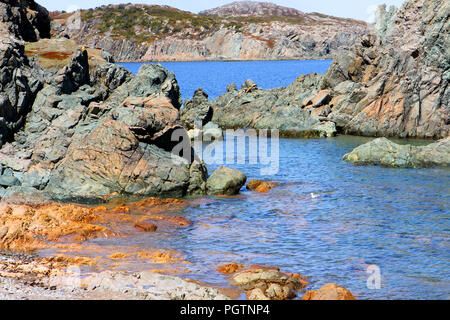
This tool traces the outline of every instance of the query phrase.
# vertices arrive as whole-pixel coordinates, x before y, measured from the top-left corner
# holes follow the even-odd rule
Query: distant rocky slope
[[[270,2],[244,1],[237,1],[226,5],[212,9],[203,11],[198,14],[206,16],[229,17],[286,17],[303,18],[307,18],[306,14],[296,9],[292,8],[283,7]]]
[[[445,0],[407,0],[400,9],[391,8],[388,12],[385,6],[380,7],[377,13],[376,34],[362,37],[348,53],[337,56],[325,76],[317,75],[302,76],[288,87],[262,91],[253,86],[243,85],[241,91],[237,90],[235,85],[230,85],[224,95],[213,101],[199,99],[200,91],[193,100],[187,100],[184,120],[194,119],[193,114],[203,114],[207,105],[214,111],[213,120],[223,127],[248,127],[260,129],[266,128],[279,129],[288,135],[305,136],[324,135],[317,127],[329,129],[334,125],[338,132],[366,136],[405,137],[441,139],[450,135],[450,89],[448,84],[450,77],[450,24],[449,20],[450,2]]]
[[[237,10],[214,9],[198,15],[166,6],[146,5],[112,5],[81,11],[81,29],[69,27],[79,13],[67,14],[53,13],[52,31],[55,36],[67,36],[91,47],[100,47],[110,52],[117,61],[218,60],[222,59],[233,60],[320,58],[334,58],[338,51],[348,49],[363,35],[369,32],[370,27],[362,21],[334,17],[314,13],[306,14],[296,10],[265,3],[240,2],[231,6]],[[231,16],[225,13],[239,12],[238,16]],[[216,16],[217,12],[221,17]]]

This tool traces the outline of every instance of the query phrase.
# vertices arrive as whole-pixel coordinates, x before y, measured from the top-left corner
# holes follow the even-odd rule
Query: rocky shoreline
[[[109,52],[78,46],[68,39],[41,39],[49,37],[50,23],[48,12],[33,1],[0,2],[0,70],[0,249],[10,252],[32,252],[44,248],[70,249],[75,245],[83,246],[89,238],[124,236],[118,226],[141,232],[154,232],[160,228],[176,228],[189,226],[190,222],[182,217],[158,214],[159,210],[186,205],[183,198],[195,196],[235,196],[248,181],[244,173],[222,166],[210,174],[191,146],[189,138],[196,137],[195,123],[200,122],[206,129],[199,134],[221,135],[221,129],[231,128],[276,129],[285,137],[326,138],[341,133],[374,137],[423,138],[440,140],[425,147],[401,146],[382,138],[359,147],[343,157],[351,163],[413,168],[436,166],[448,167],[450,156],[450,108],[448,33],[448,19],[449,3],[441,0],[407,0],[400,10],[379,9],[376,35],[363,36],[348,53],[337,57],[326,75],[303,75],[287,88],[262,90],[250,79],[239,88],[231,83],[223,95],[211,101],[201,88],[183,105],[176,76],[159,65],[143,65],[136,76],[115,63]],[[0,254],[0,298],[31,299],[37,298],[62,299],[229,299],[220,290],[175,277],[148,271],[133,273],[106,271],[84,277],[79,289],[73,289],[73,283],[81,278],[68,273],[68,267],[95,263],[93,258],[56,256],[47,258],[8,254]],[[307,279],[302,275],[283,272],[276,268],[264,266],[242,266],[233,264],[222,268],[230,277],[230,282],[250,299],[293,299],[307,287]],[[303,300],[325,299],[353,300],[354,296],[344,288],[330,284],[317,291],[306,291]],[[133,255],[150,261],[157,260],[169,264],[183,263],[178,258],[164,252],[114,252],[107,258],[114,260]],[[264,193],[277,186],[275,181],[249,181],[248,189]],[[177,155],[173,151],[177,143],[170,139],[175,131],[188,142]],[[43,54],[38,47],[44,43],[48,48],[71,47],[70,52],[50,49]],[[130,209],[146,208],[147,214],[142,216],[129,215]],[[140,200],[132,203],[123,202],[131,196]]]

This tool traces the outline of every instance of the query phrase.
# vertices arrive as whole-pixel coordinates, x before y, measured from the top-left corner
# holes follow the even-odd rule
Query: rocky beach
[[[320,144],[347,135],[367,137],[356,149],[353,141],[341,148],[337,166],[355,172],[366,166],[373,167],[439,170],[444,188],[450,162],[450,21],[450,2],[443,0],[406,0],[401,8],[378,7],[376,24],[371,26],[359,21],[303,12],[266,3],[241,2],[202,12],[196,15],[174,9],[140,5],[106,6],[81,12],[82,25],[79,31],[70,28],[71,14],[50,12],[32,0],[0,0],[0,299],[153,300],[219,300],[238,299],[261,300],[353,300],[361,295],[337,280],[329,283],[325,266],[313,266],[323,271],[311,276],[302,269],[293,271],[288,264],[261,263],[262,250],[245,256],[247,245],[235,245],[219,255],[214,238],[228,235],[232,227],[244,237],[251,225],[244,214],[259,208],[274,206],[264,223],[264,215],[252,218],[255,225],[279,225],[297,217],[288,232],[301,233],[308,225],[306,214],[300,207],[316,209],[314,199],[324,201],[333,196],[328,178],[320,187],[311,187],[316,181],[295,180],[288,174],[291,164],[282,167],[283,173],[270,180],[245,167],[217,166],[212,170],[191,143],[199,138],[223,140],[227,129],[278,130],[280,137]],[[114,61],[301,59],[334,58],[326,74],[302,74],[289,86],[263,90],[250,78],[239,86],[231,82],[220,97],[210,99],[206,90],[199,88],[192,97],[183,101],[176,75],[159,64],[143,64],[136,75]],[[117,29],[103,30],[99,12],[114,15],[115,10],[135,11],[167,15],[167,10],[179,21],[190,20],[190,25],[178,30],[167,29],[167,38],[155,33],[149,43],[112,35]],[[195,28],[195,23],[207,23],[218,18],[227,20],[202,31],[196,39],[187,39],[183,33]],[[273,241],[269,233],[261,229],[251,241],[256,246]],[[348,263],[360,273],[369,263],[351,256]],[[211,239],[211,247],[190,251],[206,234]],[[337,244],[337,235],[319,235],[317,240]],[[344,234],[356,227],[345,223],[335,229]],[[289,152],[288,160],[299,159],[295,146]],[[321,177],[331,175],[331,166],[319,170]],[[321,210],[336,211],[333,205],[326,204]],[[274,222],[271,215],[281,215],[284,220]],[[204,282],[202,274],[214,274]],[[296,187],[308,190],[299,195]],[[349,177],[339,176],[341,184]],[[140,30],[137,35],[151,37]],[[329,277],[342,281],[347,277]],[[260,20],[272,16],[270,22]],[[442,235],[442,244],[449,239]]]

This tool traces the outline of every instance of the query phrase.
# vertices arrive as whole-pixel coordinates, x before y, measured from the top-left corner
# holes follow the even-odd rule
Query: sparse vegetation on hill
[[[281,7],[271,4],[269,11],[260,10],[257,3],[251,3],[250,8],[246,7],[246,15],[220,15],[215,8],[212,13],[204,12],[196,14],[167,6],[136,4],[107,5],[81,11],[82,26],[81,30],[71,30],[67,27],[72,15],[61,12],[52,12],[54,37],[67,36],[79,42],[110,51],[117,61],[160,60],[253,59],[314,58],[330,58],[339,49],[348,49],[359,35],[367,33],[368,27],[364,22],[318,14],[305,14],[295,9]]]
[[[255,16],[244,17],[240,16],[234,17],[221,17],[195,14],[167,6],[149,5],[109,5],[81,11],[82,19],[85,24],[89,24],[97,33],[115,38],[122,38],[139,43],[146,42],[150,43],[162,37],[175,36],[185,39],[202,39],[207,35],[213,33],[222,28],[233,29],[240,33],[242,28],[251,24],[260,24],[276,22],[282,22],[296,25],[309,24],[307,25],[336,23],[349,24],[364,24],[364,22],[349,19],[332,17],[315,13],[310,16],[269,16],[265,17]],[[63,12],[53,12],[51,16],[55,20],[67,19],[68,14]],[[329,21],[319,21],[325,19]]]

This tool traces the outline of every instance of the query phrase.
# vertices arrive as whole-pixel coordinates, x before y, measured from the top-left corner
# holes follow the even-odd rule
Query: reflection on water
[[[91,240],[92,256],[98,255],[100,250],[105,250],[104,256],[118,251],[131,254],[129,258],[111,262],[107,267],[126,270],[165,270],[208,283],[224,286],[228,285],[227,279],[216,271],[217,266],[231,262],[277,266],[286,271],[297,272],[309,277],[314,289],[331,282],[344,286],[364,299],[448,299],[450,291],[450,255],[449,251],[450,201],[450,169],[425,169],[415,170],[354,166],[341,160],[343,155],[368,139],[344,136],[329,139],[305,140],[284,139],[280,140],[280,172],[274,177],[259,177],[259,165],[227,165],[244,172],[250,179],[265,178],[281,182],[280,186],[264,194],[243,190],[242,195],[232,198],[220,198],[208,197],[190,200],[188,206],[164,214],[184,216],[193,222],[187,228],[161,228],[155,233],[141,233],[129,230],[130,237]],[[180,260],[172,265],[158,264],[151,260],[139,259],[137,251],[164,250]],[[379,265],[382,275],[382,287],[379,291],[366,289],[367,267],[372,264]],[[130,214],[141,214],[137,209]]]

